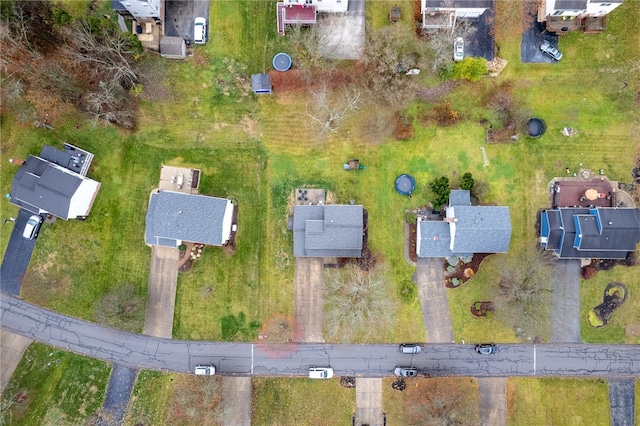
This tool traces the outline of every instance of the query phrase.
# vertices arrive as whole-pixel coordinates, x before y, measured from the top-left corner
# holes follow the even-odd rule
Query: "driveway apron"
[[[323,301],[323,286],[322,282],[323,262],[323,257],[314,257],[306,258],[298,257],[296,261],[295,290],[295,314],[296,320],[301,329],[303,342],[324,342],[322,331]]]
[[[153,246],[152,251],[145,318],[145,322],[143,333],[152,336],[168,338],[172,339],[172,333],[177,282],[178,268],[179,250],[175,248],[157,246]]]
[[[356,425],[362,425],[381,426],[384,424],[382,407],[382,379],[378,378],[359,378],[356,378]]]
[[[251,377],[222,377],[222,424],[238,426],[251,426]]]
[[[0,352],[1,356],[0,369],[0,393],[3,391],[11,378],[15,369],[20,361],[26,349],[33,340],[11,332],[10,331],[0,330]]]
[[[426,333],[426,341],[430,343],[451,343],[453,340],[453,333],[444,281],[444,276],[443,263],[441,258],[419,258],[417,262],[417,284],[421,303],[424,325]]]
[[[579,260],[557,260],[553,266],[552,279],[551,328],[550,343],[577,343],[581,342],[580,329],[580,264]]]
[[[480,425],[495,426],[507,426],[507,411],[506,388],[507,378],[499,377],[501,378],[478,378],[479,405]]]
[[[609,379],[609,386],[610,413],[612,426],[633,426],[635,421],[634,417],[635,397],[635,378],[626,378],[622,379]]]

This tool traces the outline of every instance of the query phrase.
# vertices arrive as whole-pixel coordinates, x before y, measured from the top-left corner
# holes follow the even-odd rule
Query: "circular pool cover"
[[[273,59],[273,64],[274,68],[278,71],[286,71],[290,69],[292,64],[292,58],[287,54],[282,52],[275,55]]]
[[[525,125],[525,132],[527,136],[535,138],[539,137],[546,132],[546,124],[543,119],[538,118],[535,117],[528,119]]]
[[[415,179],[411,176],[407,174],[402,174],[396,178],[395,183],[395,188],[397,192],[403,195],[410,195],[415,189]]]

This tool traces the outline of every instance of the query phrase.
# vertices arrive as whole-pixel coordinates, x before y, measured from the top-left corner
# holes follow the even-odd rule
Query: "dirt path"
[[[426,333],[426,341],[430,343],[451,343],[453,340],[453,333],[444,281],[444,271],[442,259],[438,258],[419,258],[417,262],[417,281],[423,316],[423,321]]]
[[[221,402],[222,424],[238,426],[251,426],[251,377],[222,377],[222,393],[223,397]]]
[[[152,336],[168,338],[172,338],[172,334],[175,298],[177,283],[179,251],[177,248],[173,248],[157,246],[153,246],[151,259],[147,301],[143,333]]]
[[[0,352],[1,356],[0,369],[0,393],[3,391],[11,378],[27,347],[32,343],[31,339],[22,336],[11,332],[0,329]]]
[[[507,411],[506,388],[507,378],[478,378],[479,403],[480,425],[495,426],[507,426]]]
[[[634,414],[635,404],[635,378],[609,379],[609,394],[610,406],[611,426],[631,426],[635,424]]]
[[[382,403],[382,378],[356,378],[356,425],[363,425],[380,426],[384,425]]]
[[[322,331],[323,299],[323,287],[322,283],[323,261],[322,257],[304,258],[298,257],[296,261],[295,292],[295,314],[296,320],[300,327],[302,336],[301,342],[324,342]]]
[[[551,327],[550,343],[581,343],[580,328],[580,264],[579,260],[557,260],[553,267],[552,280]]]

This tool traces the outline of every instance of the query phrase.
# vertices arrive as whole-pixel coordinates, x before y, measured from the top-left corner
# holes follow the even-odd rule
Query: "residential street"
[[[220,373],[230,375],[307,376],[309,366],[333,366],[336,375],[354,375],[360,377],[376,377],[391,376],[394,366],[407,364],[407,356],[399,353],[397,345],[362,345],[302,344],[287,357],[273,358],[274,350],[263,350],[264,346],[246,343],[196,342],[178,341],[128,333],[61,315],[25,302],[2,292],[0,318],[2,328],[57,347],[131,367],[188,373],[198,364],[214,364]],[[426,344],[422,353],[412,357],[412,365],[433,376],[465,376],[488,377],[527,376],[619,377],[640,376],[640,345],[594,345],[572,344],[532,345],[498,345],[497,354],[485,356],[476,354],[472,345]]]

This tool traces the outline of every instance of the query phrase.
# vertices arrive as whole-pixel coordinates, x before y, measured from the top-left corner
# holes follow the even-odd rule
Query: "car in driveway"
[[[197,366],[196,366],[194,371],[195,375],[204,375],[211,376],[215,374],[215,367],[211,365],[199,365]]]
[[[400,347],[400,352],[403,354],[418,354],[420,353],[422,349],[420,345],[416,344],[401,344]]]
[[[490,344],[487,343],[483,344],[478,344],[475,346],[475,350],[478,354],[487,355],[493,354],[497,351],[496,350],[495,344]]]
[[[39,215],[32,215],[28,220],[23,231],[23,237],[27,239],[33,239],[37,237],[39,232],[40,227],[43,221],[43,217]]]
[[[415,377],[419,374],[417,368],[409,367],[396,367],[394,370],[394,374],[399,377]]]
[[[540,45],[540,50],[545,54],[551,58],[556,61],[559,61],[563,56],[563,54],[559,52],[557,48],[553,47],[549,42],[545,41],[543,41]]]
[[[207,41],[207,23],[206,18],[202,17],[196,17],[194,23],[194,44],[205,44]]]
[[[464,39],[461,37],[457,37],[454,42],[454,55],[453,57],[454,61],[461,61],[464,57]]]
[[[333,377],[334,373],[332,368],[328,367],[312,367],[310,368],[309,369],[309,378],[314,379],[330,379]]]

